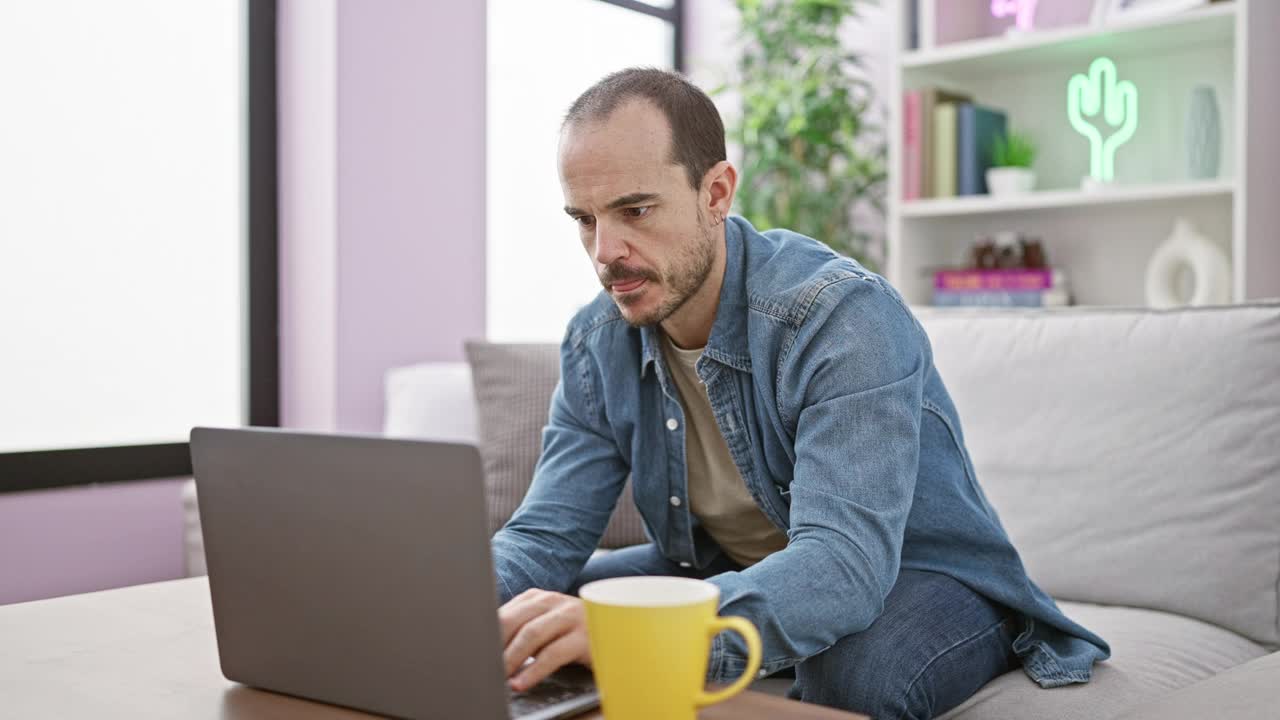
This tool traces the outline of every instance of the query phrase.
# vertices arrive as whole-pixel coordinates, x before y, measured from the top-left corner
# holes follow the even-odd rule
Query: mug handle
[[[701,689],[695,699],[696,706],[702,707],[726,700],[744,690],[756,677],[762,658],[762,646],[757,630],[751,622],[741,617],[715,617],[707,627],[710,638],[725,630],[737,632],[745,641],[748,649],[747,665],[741,676],[728,686],[713,693]]]

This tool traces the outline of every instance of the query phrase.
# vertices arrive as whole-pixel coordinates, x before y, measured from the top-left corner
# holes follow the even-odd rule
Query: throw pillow
[[[559,348],[553,344],[528,344],[469,341],[464,345],[471,370],[478,414],[479,448],[484,468],[490,529],[494,533],[511,517],[527,493],[541,449],[541,433],[547,422],[552,395],[559,378]],[[635,507],[629,477],[601,542],[601,547],[614,548],[648,542],[639,513]]]

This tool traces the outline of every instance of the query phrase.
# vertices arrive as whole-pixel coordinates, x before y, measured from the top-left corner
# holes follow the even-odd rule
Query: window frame
[[[673,29],[673,51],[672,66],[677,72],[684,73],[685,69],[684,63],[685,23],[684,0],[672,0],[671,8],[662,8],[637,0],[598,0],[605,3],[664,20],[670,23]]]
[[[246,45],[246,131],[245,224],[247,235],[247,421],[250,426],[279,426],[278,265],[277,56],[278,0],[242,0]],[[76,448],[0,453],[0,494],[25,491],[192,475],[188,442]]]

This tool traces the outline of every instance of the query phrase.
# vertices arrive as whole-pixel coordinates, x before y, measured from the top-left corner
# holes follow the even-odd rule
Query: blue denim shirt
[[[720,590],[720,613],[746,617],[761,631],[766,673],[791,666],[872,625],[902,567],[943,573],[1023,615],[1024,625],[1013,646],[1029,676],[1045,687],[1088,681],[1093,661],[1110,657],[1105,641],[1064,616],[1050,597],[1031,581],[975,474],[955,407],[934,364],[929,339],[896,290],[881,277],[809,238],[780,229],[760,234],[741,217],[726,222],[727,261],[716,318],[697,370],[705,385],[718,425],[753,499],[767,518],[788,535],[788,546],[749,568],[711,577]],[[651,539],[668,559],[704,567],[722,552],[689,511],[683,411],[653,328],[632,329],[604,292],[572,319],[561,347],[561,371],[531,488],[519,509],[491,541],[501,602],[531,587],[564,592],[597,546],[629,472],[633,475],[634,498]],[[737,636],[721,634],[713,641],[708,679],[728,682],[745,668],[745,650]]]

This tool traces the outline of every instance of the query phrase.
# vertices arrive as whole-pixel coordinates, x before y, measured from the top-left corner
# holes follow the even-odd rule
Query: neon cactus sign
[[[1030,30],[1033,25],[1034,14],[1038,0],[991,0],[991,14],[997,18],[1003,18],[1011,15],[1015,16],[1015,26],[1021,30]]]
[[[1099,57],[1092,62],[1087,75],[1077,74],[1069,79],[1067,105],[1069,121],[1075,130],[1089,139],[1091,151],[1090,175],[1098,181],[1109,182],[1114,179],[1114,158],[1116,150],[1132,137],[1137,127],[1137,89],[1131,81],[1117,81],[1118,72],[1115,63],[1107,57]],[[1119,128],[1105,140],[1098,125],[1090,120],[1101,117],[1110,128]]]

